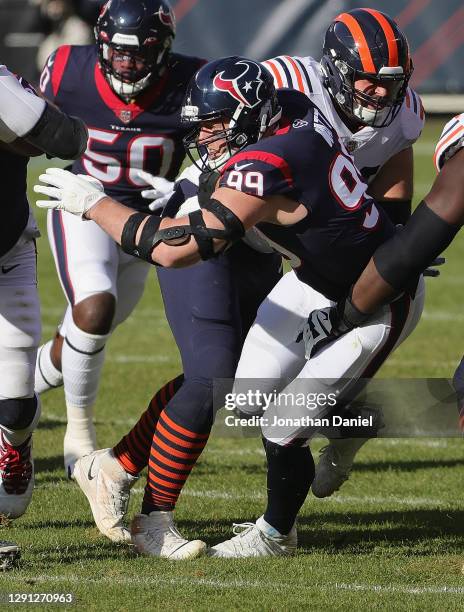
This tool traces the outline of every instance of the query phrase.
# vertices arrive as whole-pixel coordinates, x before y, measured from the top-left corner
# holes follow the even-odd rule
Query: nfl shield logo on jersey
[[[119,114],[119,117],[121,121],[125,124],[127,124],[131,121],[132,117],[132,114],[130,110],[121,110]]]

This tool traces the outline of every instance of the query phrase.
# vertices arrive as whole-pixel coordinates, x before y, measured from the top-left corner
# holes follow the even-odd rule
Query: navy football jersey
[[[40,84],[42,92],[66,113],[80,117],[88,125],[89,139],[87,149],[83,156],[72,164],[72,171],[77,174],[88,174],[102,181],[107,194],[124,204],[139,210],[147,210],[147,201],[139,195],[147,186],[137,175],[137,171],[142,169],[156,176],[162,176],[173,181],[179,171],[185,155],[182,140],[188,128],[181,124],[180,111],[186,87],[191,77],[205,61],[200,59],[176,54],[171,55],[167,70],[159,80],[127,104],[113,92],[100,68],[96,45],[80,46],[62,46],[50,56],[42,73]]]
[[[303,94],[282,89],[279,94],[284,116],[294,116],[291,120],[283,123],[276,134],[247,147],[229,160],[222,171],[220,186],[234,189],[256,196],[265,198],[275,195],[283,195],[304,205],[308,211],[307,217],[292,226],[281,226],[262,222],[257,226],[271,245],[290,261],[300,279],[330,299],[337,300],[347,291],[363,270],[376,248],[393,234],[394,227],[383,212],[366,192],[367,186],[355,166],[352,158],[340,142],[335,131],[316,107],[308,100],[307,113],[296,118],[292,110]]]

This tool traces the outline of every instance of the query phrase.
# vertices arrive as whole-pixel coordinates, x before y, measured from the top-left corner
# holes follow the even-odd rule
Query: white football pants
[[[304,342],[297,339],[309,315],[314,310],[335,304],[298,279],[292,270],[283,277],[260,306],[256,319],[246,338],[236,373],[234,393],[260,392],[271,394],[275,392],[282,396],[271,402],[265,413],[262,428],[264,437],[284,446],[299,438],[308,439],[314,432],[314,428],[305,425],[302,416],[326,416],[330,409],[331,401],[324,402],[317,415],[313,408],[299,403],[299,393],[303,392],[314,399],[319,394],[328,398],[332,393],[338,406],[351,400],[374,374],[392,351],[403,342],[416,326],[422,313],[424,301],[424,282],[421,278],[415,297],[403,296],[391,304],[384,307],[362,326],[353,330],[332,343],[311,359],[306,360]],[[254,405],[241,408],[244,413],[262,415],[262,407]],[[283,427],[274,424],[290,416],[292,423]],[[296,397],[297,401],[292,404],[291,397]]]

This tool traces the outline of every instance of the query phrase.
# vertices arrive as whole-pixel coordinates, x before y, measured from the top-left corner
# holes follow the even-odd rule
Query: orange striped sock
[[[122,438],[112,449],[115,456],[126,471],[135,476],[139,474],[147,465],[153,436],[160,414],[164,409],[183,383],[183,374],[170,381],[160,389],[156,393],[151,400],[146,411],[142,415],[131,431]]]
[[[190,473],[207,442],[210,433],[197,433],[179,425],[164,411],[159,418],[153,438],[148,467],[148,477],[142,507],[142,512],[148,514],[155,510],[173,510],[182,489]]]

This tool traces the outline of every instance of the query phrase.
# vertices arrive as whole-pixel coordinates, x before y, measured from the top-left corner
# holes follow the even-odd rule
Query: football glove
[[[363,313],[356,308],[352,303],[349,296],[346,299],[339,301],[336,305],[315,310],[310,313],[307,320],[298,331],[296,342],[303,341],[305,346],[305,355],[306,359],[310,359],[328,345],[353,329],[363,324],[371,315]]]
[[[141,191],[142,198],[152,200],[148,205],[148,207],[152,212],[163,208],[167,203],[174,192],[174,183],[162,177],[157,177],[145,171],[139,170],[136,175],[153,188]]]
[[[85,213],[87,212],[101,200],[106,197],[102,183],[98,180],[87,175],[76,175],[66,170],[59,168],[48,168],[45,174],[40,175],[39,180],[47,186],[39,185],[34,185],[34,191],[47,196],[52,199],[46,200],[41,200],[36,202],[38,207],[62,210],[84,218]]]
[[[436,268],[443,265],[446,263],[446,259],[443,257],[437,257],[428,268],[424,271],[423,275],[425,276],[432,277],[436,277],[440,276],[441,271]]]

